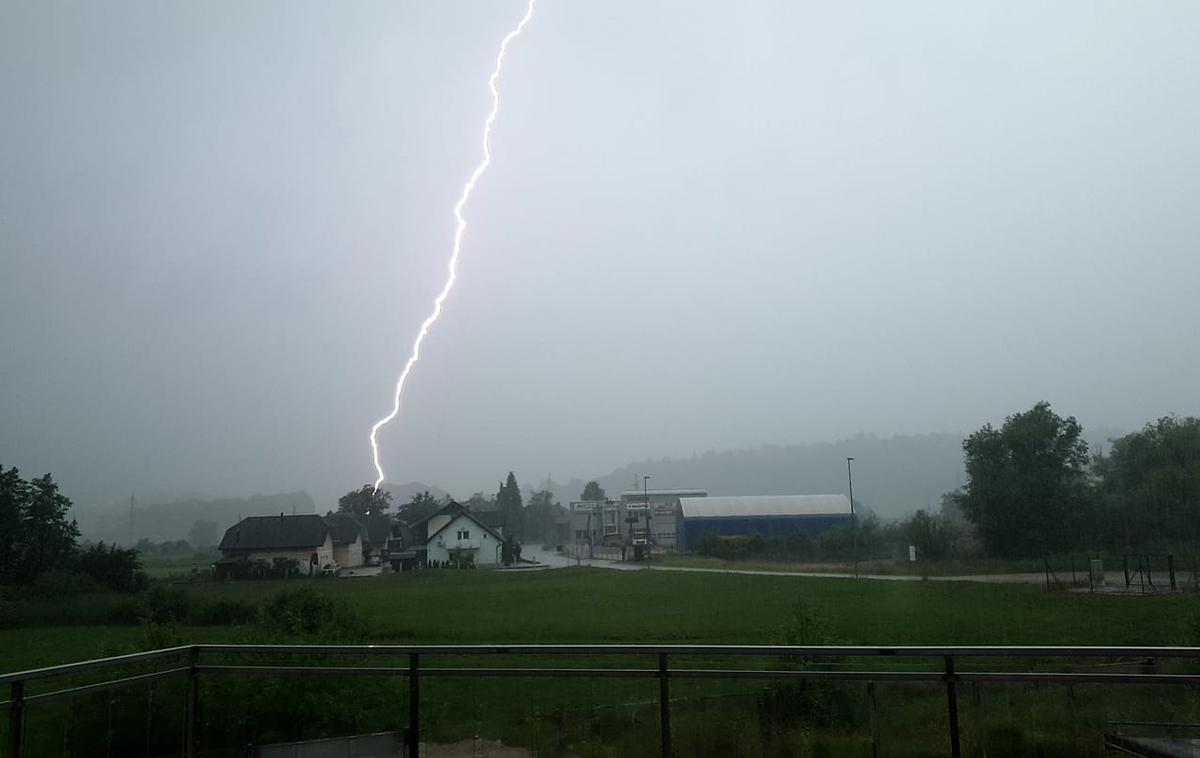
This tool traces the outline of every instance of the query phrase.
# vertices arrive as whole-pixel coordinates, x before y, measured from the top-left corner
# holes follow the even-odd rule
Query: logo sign
[[[643,511],[649,509],[649,504],[642,502],[644,503],[629,503],[625,506],[627,511]]]
[[[596,512],[597,508],[597,503],[583,501],[585,502],[575,502],[571,503],[572,510],[576,512]]]

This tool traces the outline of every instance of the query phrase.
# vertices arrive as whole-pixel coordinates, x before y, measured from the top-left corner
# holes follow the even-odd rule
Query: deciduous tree
[[[350,492],[338,499],[338,511],[342,513],[348,513],[358,516],[372,515],[385,513],[390,507],[391,493],[383,489],[376,490],[371,484],[365,484],[359,489]]]
[[[1082,428],[1074,417],[1063,418],[1054,413],[1047,402],[1039,402],[1031,410],[1009,416],[999,430],[986,425],[966,439],[963,444],[968,484],[957,498],[965,516],[977,527],[979,537],[989,554],[1006,557],[1034,557],[1068,549],[1076,544],[1087,501],[1087,475],[1088,445],[1081,437]]]
[[[402,506],[398,515],[401,521],[406,524],[415,524],[433,515],[443,505],[438,499],[431,495],[429,490],[413,495],[409,502]]]
[[[606,497],[605,491],[596,480],[591,480],[586,483],[581,496],[581,500],[586,501],[603,501]]]
[[[1098,490],[1108,516],[1113,546],[1126,549],[1156,549],[1171,550],[1188,542],[1193,546],[1200,538],[1200,418],[1164,417],[1136,432],[1113,440],[1110,456],[1097,458],[1093,469],[1099,478]]]

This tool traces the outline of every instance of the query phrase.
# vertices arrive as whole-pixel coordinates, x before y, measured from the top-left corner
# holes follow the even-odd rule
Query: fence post
[[[961,750],[959,728],[955,673],[953,656],[945,656],[945,671],[944,678],[946,683],[950,745],[952,758],[961,758]]]
[[[1167,554],[1167,561],[1170,585],[1170,588],[1172,592],[1177,590],[1176,578],[1173,554]]]
[[[870,725],[872,742],[871,753],[872,758],[879,758],[880,750],[879,726],[876,693],[876,686],[874,681],[868,681],[867,686]]]
[[[198,746],[199,672],[198,670],[199,656],[198,648],[192,647],[189,652],[189,681],[185,719],[185,741],[184,750],[186,758],[195,758]]]
[[[661,751],[662,758],[672,758],[669,689],[668,660],[667,654],[659,653],[659,667],[658,676],[659,680]]]
[[[419,654],[411,653],[409,664],[409,713],[408,750],[407,754],[409,758],[418,758],[420,741],[419,734]]]
[[[9,732],[10,746],[9,755],[13,758],[21,758],[22,754],[23,740],[24,683],[19,680],[11,683],[10,688],[9,721]]]
[[[1128,555],[1126,552],[1123,556],[1123,567],[1125,583],[1125,588],[1128,589],[1130,585],[1130,580],[1128,562]]]
[[[976,745],[975,755],[979,758],[986,758],[986,746],[982,700],[980,686],[978,682],[972,683],[973,727],[975,734],[974,741]]]

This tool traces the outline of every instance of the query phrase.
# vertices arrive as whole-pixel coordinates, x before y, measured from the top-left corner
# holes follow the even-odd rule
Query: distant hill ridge
[[[92,523],[85,522],[80,525],[84,538],[131,544],[143,538],[156,542],[186,539],[194,523],[200,519],[217,523],[217,538],[242,517],[259,515],[298,514],[312,514],[317,512],[316,503],[306,491],[236,498],[206,499],[194,498],[134,506],[131,531],[129,511],[107,511],[97,515]]]
[[[883,518],[897,518],[920,508],[939,509],[942,495],[966,484],[962,445],[965,433],[932,433],[883,437],[863,434],[838,442],[788,445],[766,445],[754,448],[699,453],[687,458],[666,458],[630,463],[596,479],[611,497],[624,490],[641,488],[641,476],[650,475],[650,488],[661,489],[692,487],[705,489],[713,495],[848,494],[846,458],[853,456],[854,498]],[[1084,431],[1093,453],[1099,448],[1108,449],[1108,440],[1124,434],[1116,429],[1101,428]],[[580,498],[585,481],[574,479],[555,488],[557,496],[564,502]]]

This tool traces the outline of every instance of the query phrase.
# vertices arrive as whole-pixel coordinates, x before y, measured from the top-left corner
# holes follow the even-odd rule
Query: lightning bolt
[[[492,98],[492,106],[485,122],[482,137],[482,159],[468,178],[454,207],[453,212],[456,222],[451,255],[448,264],[448,277],[442,289],[434,300],[434,306],[429,316],[423,321],[412,346],[410,355],[396,383],[391,412],[379,420],[371,427],[370,438],[373,461],[377,476],[374,486],[376,492],[386,476],[381,465],[377,435],[380,429],[394,419],[400,412],[404,385],[420,355],[420,348],[431,327],[441,315],[444,303],[454,286],[457,276],[457,267],[467,222],[462,212],[477,183],[491,163],[490,141],[491,131],[499,109],[500,99],[497,85],[506,53],[511,42],[519,36],[534,14],[536,0],[528,0],[526,12],[517,25],[502,40],[494,68],[488,80]]]

